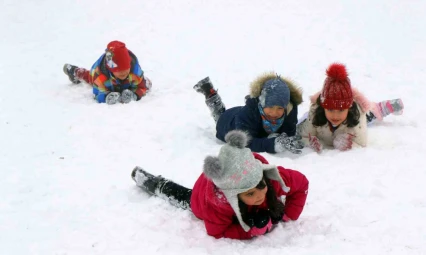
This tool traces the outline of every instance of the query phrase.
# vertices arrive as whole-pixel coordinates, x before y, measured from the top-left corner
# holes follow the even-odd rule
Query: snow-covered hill
[[[344,1],[243,1],[192,1],[186,0],[164,1],[27,1],[6,0],[1,2],[0,81],[0,254],[308,254],[425,254],[426,222],[426,204],[424,159],[426,151],[425,88],[426,36],[425,3],[421,1]],[[242,104],[251,80],[264,71],[273,70],[296,81],[304,90],[304,101],[299,113],[308,110],[308,96],[321,88],[327,66],[335,60],[347,65],[353,85],[374,101],[401,97],[406,105],[404,115],[387,117],[385,121],[369,127],[369,147],[344,153],[330,150],[318,155],[308,148],[299,156],[288,154],[263,154],[271,163],[302,171],[310,181],[310,192],[305,210],[298,221],[280,225],[270,234],[250,241],[216,240],[205,233],[203,222],[196,219],[190,212],[177,209],[158,198],[150,197],[136,187],[129,175],[136,164],[191,188],[198,176],[205,156],[217,154],[221,144],[215,137],[215,126],[201,96],[192,90],[194,83],[209,75],[228,107]],[[146,74],[153,82],[153,91],[140,102],[113,106],[94,103],[89,86],[71,84],[62,72],[62,64],[69,63],[89,68],[111,40],[122,40],[137,55]]]

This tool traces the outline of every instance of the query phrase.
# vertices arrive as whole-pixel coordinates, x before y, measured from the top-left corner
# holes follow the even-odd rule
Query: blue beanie
[[[267,80],[264,84],[259,98],[260,103],[263,108],[267,107],[280,106],[286,108],[290,100],[290,91],[286,83],[278,77],[271,79]]]

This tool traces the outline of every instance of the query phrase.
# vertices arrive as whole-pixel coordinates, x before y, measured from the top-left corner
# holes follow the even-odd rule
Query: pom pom
[[[239,130],[232,130],[225,135],[225,141],[231,146],[239,148],[244,148],[247,146],[248,142],[249,139],[247,134],[243,131]]]
[[[348,73],[347,73],[345,65],[338,63],[332,63],[328,68],[326,72],[327,76],[332,79],[339,81],[345,81],[348,77]]]
[[[219,158],[211,156],[207,156],[204,161],[203,171],[206,176],[210,179],[212,180],[215,179],[220,179],[223,175],[223,170],[220,163]]]

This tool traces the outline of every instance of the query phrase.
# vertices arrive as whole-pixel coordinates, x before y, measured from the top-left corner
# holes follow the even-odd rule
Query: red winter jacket
[[[248,239],[252,238],[249,232],[245,232],[237,220],[236,215],[223,193],[214,185],[215,184],[202,173],[193,187],[191,199],[191,208],[195,216],[204,221],[207,234],[217,238]],[[284,192],[278,182],[274,180],[270,180],[278,197],[286,195],[284,211],[287,216],[293,220],[297,220],[303,210],[307,196],[309,183],[306,177],[300,172],[278,166],[279,173],[285,183],[290,189],[289,193]],[[257,153],[253,153],[254,157],[259,160],[264,164],[268,164],[267,160]],[[263,205],[267,205],[265,201]]]

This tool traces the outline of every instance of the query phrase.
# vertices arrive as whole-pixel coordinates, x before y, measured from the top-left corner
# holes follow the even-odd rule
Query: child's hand
[[[110,105],[115,104],[119,102],[120,102],[121,96],[122,95],[118,92],[110,92],[106,97],[106,103]]]
[[[339,150],[344,151],[351,149],[352,149],[353,139],[354,135],[347,133],[343,134],[341,134],[337,135],[333,142],[334,147]]]
[[[121,96],[121,102],[126,104],[131,102],[132,101],[136,101],[137,99],[137,95],[135,93],[128,89],[126,89],[122,91]]]
[[[289,137],[286,133],[282,133],[282,134],[275,138],[275,141],[274,148],[276,152],[282,152],[286,150],[296,154],[299,154],[303,151],[299,150],[304,147],[302,142],[301,141],[301,137],[298,135],[293,136]]]
[[[263,235],[269,232],[272,228],[272,222],[268,212],[265,210],[259,210],[254,216],[253,221],[254,225],[250,230],[250,232],[252,236],[256,236]]]
[[[318,153],[320,153],[322,151],[323,147],[321,143],[318,138],[319,137],[313,136],[312,137],[310,133],[309,135],[309,140],[310,146],[312,149]]]

